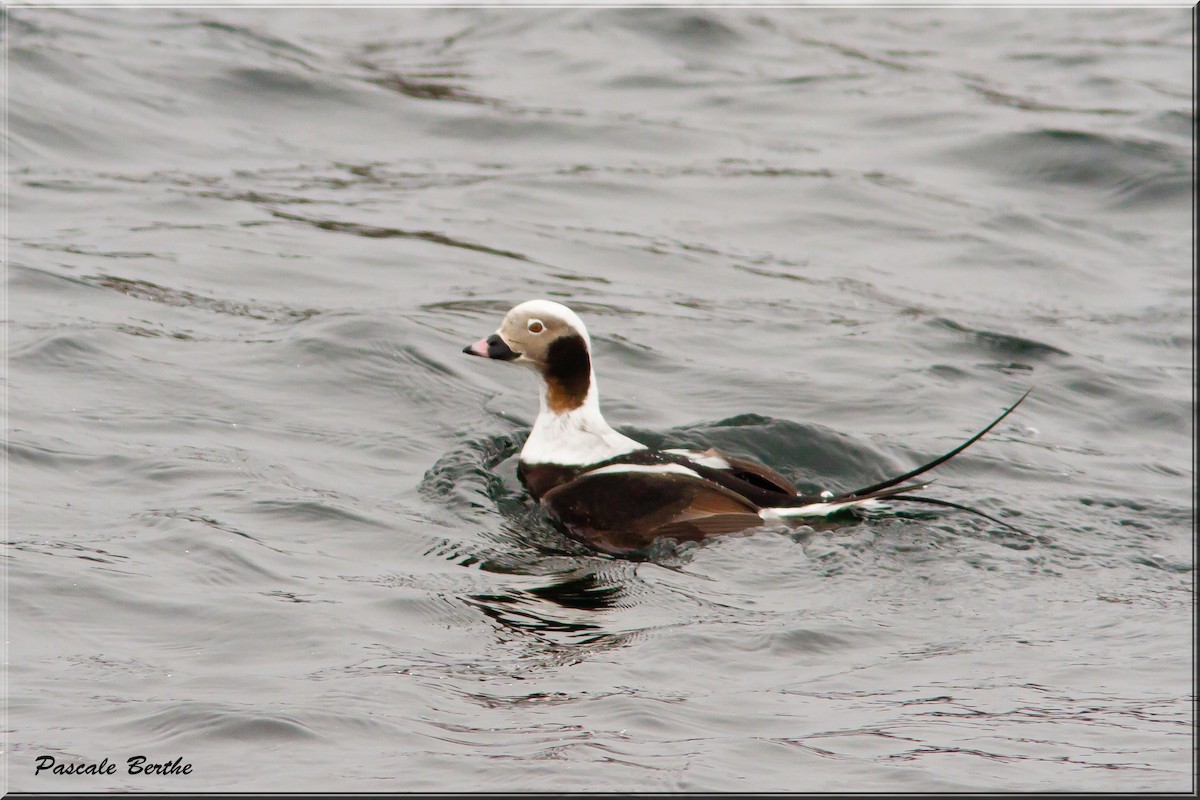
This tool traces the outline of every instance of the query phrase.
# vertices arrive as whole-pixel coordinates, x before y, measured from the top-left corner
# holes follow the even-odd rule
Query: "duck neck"
[[[548,375],[544,377],[541,389],[538,422],[557,418],[581,420],[586,419],[597,421],[607,427],[600,410],[599,402],[594,373],[589,369],[586,378],[586,383],[579,381],[574,384],[571,392],[565,389],[562,381]]]
[[[549,463],[569,465],[587,465],[645,447],[613,429],[606,421],[601,412],[594,373],[589,369],[586,390],[572,403],[563,403],[560,389],[549,375],[543,383],[540,399],[540,411],[522,451],[520,461],[527,463]]]

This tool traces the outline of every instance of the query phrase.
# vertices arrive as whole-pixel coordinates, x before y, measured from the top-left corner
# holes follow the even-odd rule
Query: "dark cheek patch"
[[[591,366],[587,346],[581,336],[573,334],[554,340],[548,349],[544,374],[547,385],[547,404],[553,413],[563,413],[579,407],[583,404],[589,390]]]

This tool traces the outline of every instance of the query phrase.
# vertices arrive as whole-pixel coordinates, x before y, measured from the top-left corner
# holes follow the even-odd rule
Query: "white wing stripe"
[[[664,452],[682,456],[702,466],[718,469],[730,469],[730,464],[725,459],[718,456],[710,455],[697,451],[691,451],[683,449],[669,449]]]
[[[681,474],[699,478],[700,476],[694,471],[678,464],[644,465],[614,464],[584,473],[581,477],[603,474],[634,473],[670,473]]]

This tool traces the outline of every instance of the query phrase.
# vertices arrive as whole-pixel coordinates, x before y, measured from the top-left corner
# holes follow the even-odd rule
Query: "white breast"
[[[577,466],[589,465],[637,450],[646,449],[644,445],[621,434],[607,424],[594,404],[586,404],[580,408],[561,414],[551,413],[544,409],[539,415],[521,452],[520,459],[523,463]]]

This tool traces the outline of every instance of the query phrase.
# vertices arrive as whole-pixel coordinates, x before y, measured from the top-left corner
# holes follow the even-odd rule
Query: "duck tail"
[[[931,481],[904,483],[925,473],[953,458],[988,433],[1022,403],[1032,391],[1032,386],[1015,402],[984,428],[955,448],[939,457],[903,474],[875,484],[852,491],[838,494],[826,493],[818,497],[798,496],[784,507],[763,508],[759,515],[766,519],[826,516],[844,509],[867,508],[879,505],[882,500],[925,503],[966,511],[1025,535],[1029,535],[1012,525],[971,507],[949,501],[906,494],[930,485]]]
[[[897,485],[922,474],[946,462],[966,449],[981,438],[1003,420],[1025,400],[1033,390],[1032,386],[1014,403],[983,429],[952,450],[933,460],[901,475],[861,489],[835,496],[829,501],[834,502],[855,497],[862,497]]]
[[[890,496],[889,500],[915,502],[951,508],[967,512],[978,516],[1025,536],[1030,536],[1031,534],[1009,523],[992,516],[972,507],[940,499],[899,494]]]
[[[881,500],[893,498],[905,492],[915,491],[930,485],[931,481],[925,481],[893,487],[888,487],[875,492],[861,495],[853,495],[795,496],[787,505],[775,506],[761,509],[759,513],[764,519],[778,519],[827,516],[846,509],[863,509],[879,507]]]

